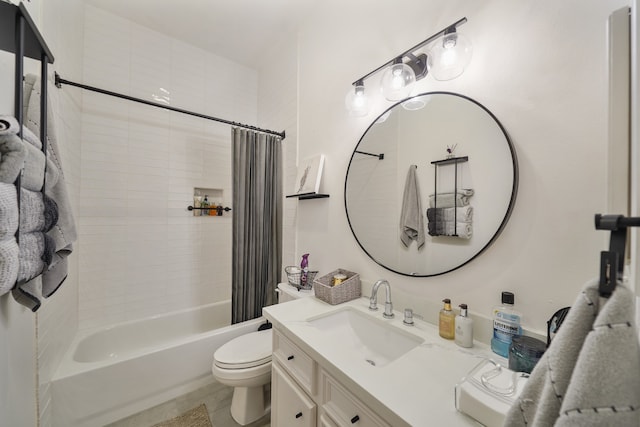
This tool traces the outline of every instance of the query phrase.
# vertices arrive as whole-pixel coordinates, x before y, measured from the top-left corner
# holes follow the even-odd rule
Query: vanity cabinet
[[[286,337],[276,328],[273,335],[272,380],[272,405],[271,426],[276,427],[303,426],[308,427],[340,427],[345,426],[368,427],[391,427],[333,377],[325,371],[303,350]]]

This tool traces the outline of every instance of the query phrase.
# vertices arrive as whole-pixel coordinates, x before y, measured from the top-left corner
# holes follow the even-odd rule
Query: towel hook
[[[622,279],[624,270],[626,241],[627,237],[627,228],[640,226],[640,217],[625,217],[622,215],[609,215],[595,214],[595,227],[599,230],[611,230],[609,251],[601,251],[601,258],[600,269],[599,292],[600,296],[605,297],[609,297],[615,289],[617,282]]]

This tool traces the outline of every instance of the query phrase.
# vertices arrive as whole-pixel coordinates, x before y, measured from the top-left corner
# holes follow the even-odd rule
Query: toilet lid
[[[233,339],[220,347],[214,354],[214,362],[219,367],[229,369],[236,369],[247,368],[261,365],[271,361],[272,347],[272,329],[249,333]]]

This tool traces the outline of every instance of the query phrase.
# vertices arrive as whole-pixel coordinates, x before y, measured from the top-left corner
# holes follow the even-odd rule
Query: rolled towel
[[[14,237],[0,242],[0,296],[10,291],[15,286],[18,275],[19,267],[19,248]]]
[[[26,233],[36,231],[48,232],[56,223],[58,219],[58,214],[57,203],[44,194],[23,189],[21,190],[20,217],[20,231]]]
[[[451,221],[440,221],[436,222],[428,222],[428,234],[432,236],[448,236],[457,237],[465,239],[470,239],[473,232],[473,228],[471,223],[456,222],[455,224]]]
[[[468,222],[472,222],[473,212],[473,206],[463,206],[465,207],[453,208],[431,208],[427,209],[427,219],[430,221],[447,221]]]
[[[42,190],[42,186],[45,172],[44,168],[45,162],[45,157],[43,152],[30,144],[23,144],[26,149],[27,155],[24,164],[24,172],[22,178],[22,187],[32,191],[38,192]],[[47,189],[51,189],[57,184],[59,177],[59,171],[56,165],[51,159],[47,159],[46,182]]]
[[[8,115],[0,115],[0,135],[17,134],[19,131],[19,123],[15,117]]]
[[[14,184],[0,183],[0,241],[3,241],[12,238],[16,233],[18,226],[18,217],[17,192]]]
[[[39,150],[42,150],[42,143],[39,137],[31,131],[28,127],[24,127],[23,130],[23,139],[32,145]]]
[[[20,233],[20,241],[19,246],[20,250],[19,257],[20,264],[18,272],[18,282],[24,282],[31,280],[44,272],[49,264],[51,263],[55,245],[51,238],[44,233],[40,232],[33,232],[29,233]]]
[[[429,208],[446,208],[463,207],[469,205],[469,199],[475,192],[471,189],[462,189],[456,193],[448,192],[433,194],[429,195]]]
[[[25,163],[27,152],[25,148],[25,145],[17,135],[13,134],[0,135],[0,182],[12,184],[18,177]]]

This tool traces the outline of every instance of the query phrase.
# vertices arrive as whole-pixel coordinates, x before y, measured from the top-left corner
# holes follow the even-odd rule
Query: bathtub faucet
[[[377,310],[377,296],[378,288],[382,285],[384,285],[386,292],[385,309],[382,317],[389,319],[394,317],[393,306],[391,300],[391,296],[390,285],[387,280],[379,280],[373,285],[371,293],[369,309],[373,311]]]

